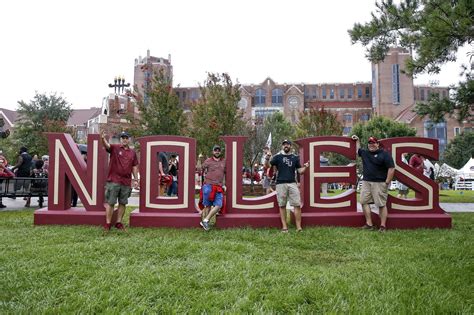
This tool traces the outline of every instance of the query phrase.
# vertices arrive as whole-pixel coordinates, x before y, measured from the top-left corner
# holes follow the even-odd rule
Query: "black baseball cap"
[[[286,144],[284,143],[291,145],[292,143],[290,140],[286,139],[282,141],[282,145]]]
[[[213,151],[217,150],[221,151],[221,147],[218,145],[214,145],[213,147]]]
[[[128,132],[124,131],[123,130],[120,134],[120,138],[125,137],[130,138],[130,134]]]

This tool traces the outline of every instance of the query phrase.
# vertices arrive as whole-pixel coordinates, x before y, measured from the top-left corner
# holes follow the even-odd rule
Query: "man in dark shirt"
[[[309,161],[302,166],[301,165],[299,157],[291,153],[291,141],[285,139],[282,143],[282,151],[274,156],[270,161],[266,161],[265,165],[273,167],[277,169],[276,189],[278,202],[280,209],[280,214],[282,225],[282,232],[288,232],[287,221],[286,223],[287,214],[286,209],[287,201],[289,201],[294,208],[296,228],[298,232],[302,230],[301,221],[301,207],[300,192],[296,180],[296,170],[301,175],[309,165]]]
[[[169,164],[167,154],[164,152],[159,152],[158,155],[158,164],[160,188],[160,196],[164,196],[167,192],[170,182],[167,182],[168,178],[169,168]]]
[[[360,148],[359,139],[355,134],[352,139],[357,142],[358,154],[362,159],[363,167],[363,178],[360,195],[360,201],[365,215],[366,223],[363,228],[374,230],[371,217],[370,203],[374,203],[379,209],[379,215],[381,220],[381,224],[379,230],[381,233],[386,231],[387,210],[386,203],[388,195],[388,187],[392,180],[395,171],[393,159],[389,153],[380,148],[379,140],[375,137],[368,138],[368,150]]]
[[[120,133],[120,144],[109,144],[105,138],[106,134],[102,131],[101,139],[104,147],[110,155],[109,167],[107,181],[105,189],[106,209],[106,223],[103,229],[107,232],[110,230],[114,207],[118,199],[118,211],[117,220],[115,227],[120,230],[125,230],[122,221],[125,212],[125,208],[131,193],[131,186],[132,178],[131,174],[133,173],[133,183],[134,187],[138,187],[138,159],[135,151],[129,147],[130,139],[130,135],[126,132]]]

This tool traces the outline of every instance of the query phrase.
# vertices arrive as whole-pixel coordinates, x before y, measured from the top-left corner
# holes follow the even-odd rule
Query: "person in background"
[[[16,165],[11,169],[15,173],[16,177],[20,177],[29,178],[31,173],[32,163],[32,158],[28,151],[27,147],[20,147],[19,154]],[[30,185],[30,180],[16,180],[14,190],[17,191],[21,189],[28,190]],[[24,200],[28,199],[25,196]]]
[[[165,152],[159,152],[158,155],[158,161],[159,179],[160,185],[159,196],[164,196],[166,193],[171,183],[168,182],[168,178],[167,176],[169,172],[169,165],[168,158]]]
[[[169,162],[169,173],[172,177],[172,182],[170,186],[168,188],[167,195],[170,196],[177,196],[178,186],[178,166],[177,155],[175,154],[171,154]]]
[[[398,182],[398,193],[397,197],[399,198],[406,199],[409,192],[409,190],[408,186],[405,185],[399,181]],[[402,162],[406,164],[408,164],[407,157],[407,153],[403,153],[402,156]]]
[[[266,145],[263,150],[263,154],[261,163],[263,166],[263,173],[262,186],[265,191],[266,195],[274,191],[273,190],[271,186],[271,182],[273,175],[273,171],[271,167],[270,167],[268,163],[270,160],[272,156],[270,148]]]
[[[321,167],[325,167],[329,166],[329,159],[325,157],[322,155],[320,155],[320,165]],[[322,183],[321,186],[321,191],[323,196],[326,196],[328,192],[328,183]]]
[[[420,154],[415,153],[415,154],[412,155],[409,161],[409,165],[416,170],[421,173],[425,172],[424,171],[424,164],[423,159]]]
[[[43,168],[46,173],[48,173],[49,167],[49,157],[48,155],[44,155],[43,154],[42,159],[44,163]]]

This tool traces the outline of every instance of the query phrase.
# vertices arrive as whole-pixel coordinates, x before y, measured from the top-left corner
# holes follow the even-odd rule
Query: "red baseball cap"
[[[372,136],[370,138],[369,136],[368,143],[375,142],[373,143],[378,143],[379,142],[377,138]]]

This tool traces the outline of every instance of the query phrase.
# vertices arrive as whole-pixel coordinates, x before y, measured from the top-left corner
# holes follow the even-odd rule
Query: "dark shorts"
[[[109,204],[110,205],[114,205],[117,203],[117,199],[119,204],[126,205],[128,202],[128,198],[130,197],[131,193],[132,190],[130,186],[127,186],[111,182],[107,182],[105,188],[105,202]]]

